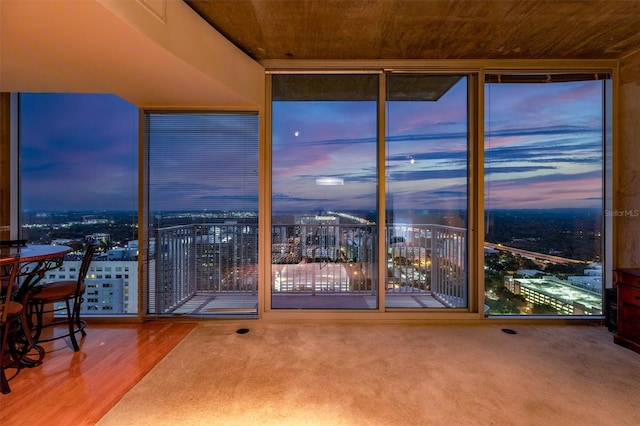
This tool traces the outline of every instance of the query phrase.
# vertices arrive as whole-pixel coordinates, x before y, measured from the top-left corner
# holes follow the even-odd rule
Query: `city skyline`
[[[541,85],[486,85],[485,150],[485,205],[486,209],[529,208],[602,207],[603,82],[590,81]],[[138,108],[113,95],[22,94],[22,162],[23,210],[37,211],[86,210],[137,210],[138,136]],[[334,105],[321,106],[307,116],[296,115],[296,108],[274,105],[273,155],[291,166],[287,169],[273,169],[274,179],[303,170],[319,172],[307,174],[309,179],[319,175],[343,179],[344,202],[324,208],[353,210],[375,208],[376,191],[375,150],[376,140],[375,103],[361,102],[342,110]],[[430,114],[407,114],[399,104],[388,128],[394,132],[386,141],[393,148],[385,164],[395,180],[409,178],[432,194],[421,203],[434,208],[435,201],[466,194],[466,183],[467,151],[458,148],[466,143],[466,112],[458,108],[440,106]],[[316,198],[319,188],[291,181],[287,194],[274,191],[274,211],[279,201],[285,199],[300,210],[313,210],[324,204]],[[174,210],[190,210],[190,205],[201,207],[206,198],[212,211],[227,203],[232,194],[221,185],[204,184],[202,193],[191,191],[188,198],[182,198]],[[193,162],[212,161],[229,164],[213,152],[194,157]],[[174,175],[173,184],[194,187],[193,177]],[[280,142],[288,138],[298,142],[281,150]],[[460,87],[453,87],[451,96],[459,96]],[[181,169],[189,169],[190,164],[181,164]],[[96,166],[101,172],[95,179]],[[336,191],[336,187],[319,189]],[[419,167],[428,161],[429,167]]]

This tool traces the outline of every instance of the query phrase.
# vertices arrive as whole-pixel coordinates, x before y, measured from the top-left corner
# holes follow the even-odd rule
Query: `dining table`
[[[66,245],[48,244],[26,244],[22,245],[0,246],[0,258],[16,259],[18,270],[16,276],[16,289],[13,294],[13,300],[24,305],[21,321],[20,334],[15,340],[20,346],[21,359],[19,360],[22,366],[30,367],[40,364],[44,358],[45,351],[34,339],[31,331],[32,323],[27,307],[31,295],[40,281],[44,278],[47,271],[58,268],[63,264],[65,255],[71,252],[72,248]],[[9,271],[4,270],[1,275],[9,277]]]

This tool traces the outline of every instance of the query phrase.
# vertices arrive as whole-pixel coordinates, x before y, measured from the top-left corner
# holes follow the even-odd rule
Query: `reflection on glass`
[[[374,75],[273,75],[272,128],[272,251],[271,304],[273,309],[377,309],[376,249],[377,245],[377,99],[378,76]]]
[[[608,113],[603,107],[607,75],[559,75],[527,75],[487,76],[485,96],[485,308],[491,315],[601,315],[603,292],[602,269],[604,136]]]
[[[145,114],[149,173],[148,180],[150,217],[148,246],[149,284],[147,298],[150,314],[187,314],[207,316],[256,316],[258,300],[258,115],[249,113],[223,113],[193,112],[175,113],[149,112]]]
[[[20,161],[21,235],[30,244],[61,244],[71,246],[73,251],[65,257],[62,267],[47,272],[42,282],[62,280],[77,280],[85,245],[90,241],[99,242],[98,254],[93,258],[85,284],[87,288],[81,307],[82,316],[136,315],[138,311],[137,165],[138,108],[114,95],[96,94],[66,94],[26,93],[20,95]]]
[[[387,308],[464,308],[468,306],[467,282],[468,122],[467,89],[467,77],[455,75],[410,75],[388,75],[387,84],[386,194],[387,270],[385,303]]]

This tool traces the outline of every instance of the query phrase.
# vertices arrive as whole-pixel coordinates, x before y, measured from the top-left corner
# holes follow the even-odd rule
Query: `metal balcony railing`
[[[195,224],[157,229],[155,236],[155,254],[152,258],[153,266],[150,270],[150,308],[157,313],[169,313],[198,293],[229,294],[258,294],[258,229],[256,224],[235,224]],[[377,226],[369,224],[289,224],[272,226],[271,279],[272,294],[362,294],[377,295],[380,287],[377,275]],[[447,307],[467,307],[466,250],[466,230],[442,225],[406,225],[394,224],[386,227],[387,274],[384,287],[389,296],[403,293],[430,294]]]
[[[466,267],[467,261],[467,245],[466,230],[462,228],[441,225],[427,224],[421,225],[395,224],[387,226],[387,293],[429,293],[446,306],[460,308],[467,306],[468,288]]]

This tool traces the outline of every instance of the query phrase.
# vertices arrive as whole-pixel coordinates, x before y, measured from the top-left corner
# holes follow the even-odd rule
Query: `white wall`
[[[264,105],[264,69],[214,30],[181,0],[27,0],[1,0],[0,5],[0,92],[56,92],[113,93],[140,107],[206,107],[237,109],[258,109]]]

